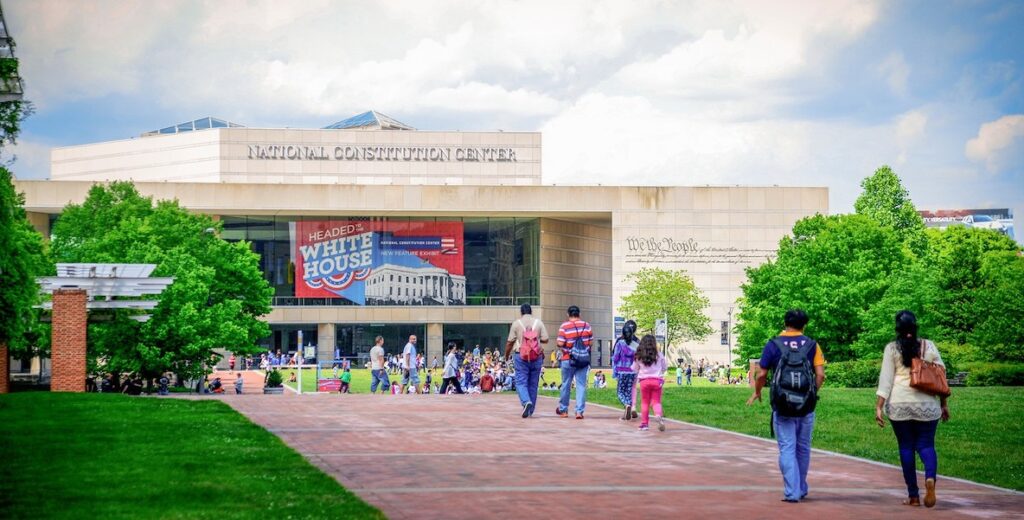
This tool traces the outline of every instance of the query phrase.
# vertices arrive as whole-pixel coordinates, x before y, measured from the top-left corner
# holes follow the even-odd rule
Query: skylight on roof
[[[371,110],[337,122],[323,128],[328,129],[368,129],[391,130],[414,130],[416,129],[384,114]]]
[[[206,117],[190,121],[148,132],[143,133],[142,136],[147,136],[167,134],[173,134],[215,128],[244,127],[242,125],[211,117]]]

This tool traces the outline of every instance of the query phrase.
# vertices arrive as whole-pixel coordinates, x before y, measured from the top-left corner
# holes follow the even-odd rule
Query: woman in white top
[[[898,441],[900,459],[909,497],[903,504],[913,506],[921,506],[917,481],[915,453],[920,457],[924,466],[926,493],[924,505],[932,508],[935,504],[935,486],[937,471],[937,457],[934,442],[938,420],[947,421],[950,417],[945,397],[938,397],[910,387],[910,373],[913,358],[920,356],[926,361],[944,366],[937,348],[931,341],[919,339],[916,317],[909,311],[904,310],[896,314],[896,325],[897,339],[886,346],[876,394],[876,423],[884,428],[883,412],[888,417]]]

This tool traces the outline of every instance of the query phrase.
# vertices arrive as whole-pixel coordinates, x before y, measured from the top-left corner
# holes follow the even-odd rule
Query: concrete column
[[[436,355],[439,359],[443,359],[443,352],[444,348],[443,341],[443,324],[437,323],[430,323],[426,325],[427,333],[427,350],[423,353],[429,368],[429,361]]]
[[[86,375],[87,294],[84,289],[58,289],[53,292],[51,357],[52,364],[51,391],[84,392]]]
[[[318,328],[317,357],[317,362],[328,362],[333,360],[336,341],[336,335],[335,324],[331,323],[319,323]]]
[[[6,343],[0,341],[0,394],[5,394],[9,392],[9,375],[10,365],[9,363],[10,359],[8,347]]]

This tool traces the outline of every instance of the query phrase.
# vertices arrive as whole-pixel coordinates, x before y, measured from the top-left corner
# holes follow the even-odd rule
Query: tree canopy
[[[627,275],[626,281],[635,282],[635,290],[623,298],[618,312],[623,316],[636,322],[639,333],[653,333],[656,320],[667,317],[668,326],[666,342],[669,346],[678,342],[704,339],[714,330],[709,326],[710,319],[705,313],[710,302],[684,271],[676,271],[653,268],[646,268]]]
[[[107,371],[135,371],[151,376],[167,370],[193,375],[199,374],[215,348],[225,348],[233,352],[246,353],[258,350],[254,343],[269,334],[269,326],[257,318],[269,312],[272,290],[259,269],[259,258],[246,242],[228,242],[217,237],[222,226],[208,215],[188,213],[174,201],[160,201],[154,204],[151,198],[141,196],[130,182],[115,182],[108,186],[94,185],[82,205],[68,205],[53,226],[52,249],[56,262],[116,262],[157,264],[153,276],[173,276],[176,280],[157,298],[159,302],[149,321],[140,324],[128,318],[130,311],[116,311],[111,322],[90,325],[89,352],[91,361],[102,360]]]
[[[788,308],[804,308],[811,318],[806,332],[819,341],[831,361],[877,357],[892,338],[895,312],[906,308],[917,314],[921,336],[934,340],[959,343],[974,342],[994,360],[1024,360],[1024,334],[1019,324],[1024,322],[1024,306],[1020,303],[1022,263],[1019,246],[1011,239],[993,230],[952,226],[945,230],[924,230],[923,223],[894,171],[884,166],[863,181],[864,191],[855,204],[856,215],[816,216],[803,219],[780,241],[778,259],[747,271],[737,324],[739,356],[756,358],[765,342],[782,328],[782,317]]]
[[[36,342],[31,338],[38,326],[37,313],[33,308],[39,301],[39,288],[34,277],[45,274],[47,269],[46,252],[42,237],[29,222],[23,206],[24,197],[15,191],[11,172],[0,166],[0,344],[7,344],[14,353],[30,350]]]

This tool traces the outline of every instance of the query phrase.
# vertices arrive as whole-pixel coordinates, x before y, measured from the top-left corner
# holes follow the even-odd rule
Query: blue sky
[[[851,210],[860,179],[886,163],[902,176],[918,208],[1009,207],[1024,216],[1024,31],[1024,2],[883,2],[852,0],[817,2],[456,2],[216,1],[169,2],[9,0],[3,3],[35,114],[25,122],[13,169],[20,178],[47,178],[51,147],[137,137],[142,132],[209,115],[251,126],[321,127],[372,107],[420,129],[542,131],[545,182],[666,185],[828,185],[833,213]]]

